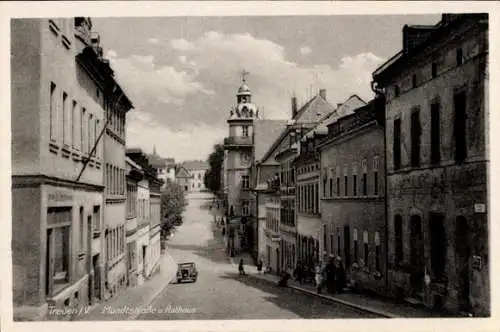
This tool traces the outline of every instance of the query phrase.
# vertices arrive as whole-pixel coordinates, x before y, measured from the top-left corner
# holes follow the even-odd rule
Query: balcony
[[[226,149],[229,148],[248,147],[252,147],[253,145],[253,138],[250,136],[234,136],[232,137],[228,137],[224,139],[224,146]]]

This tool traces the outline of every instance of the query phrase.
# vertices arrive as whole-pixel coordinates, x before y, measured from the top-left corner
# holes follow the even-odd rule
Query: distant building
[[[490,263],[488,215],[488,113],[488,14],[443,14],[441,21],[435,26],[404,26],[403,31],[403,49],[373,73],[374,85],[386,98],[386,145],[389,253],[388,258],[388,273],[390,292],[396,296],[434,308],[444,308],[449,311],[470,313],[481,316],[490,316]]]
[[[185,161],[180,165],[192,176],[190,184],[190,192],[197,192],[206,191],[206,188],[204,182],[205,173],[208,171],[209,167],[208,163],[204,161],[194,160],[196,161]]]
[[[156,151],[156,147],[154,147],[152,154],[148,155],[148,160],[150,164],[157,172],[157,177],[163,181],[162,190],[168,182],[175,182],[176,167],[174,158],[164,158],[158,155]]]
[[[192,185],[193,179],[193,175],[190,174],[188,170],[186,170],[182,165],[178,165],[180,166],[177,166],[176,175],[176,183],[182,187],[185,192],[191,192]]]

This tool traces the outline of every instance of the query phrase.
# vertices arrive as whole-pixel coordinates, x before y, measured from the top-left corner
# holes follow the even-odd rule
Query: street
[[[168,249],[176,262],[196,262],[199,275],[197,282],[177,284],[174,280],[150,305],[152,311],[140,315],[137,319],[147,320],[230,319],[340,318],[369,318],[376,317],[342,305],[299,293],[289,288],[282,289],[265,281],[246,276],[239,276],[236,268],[231,265],[224,250],[220,230],[213,227],[211,214],[207,206],[211,199],[210,194],[200,193],[193,193],[188,196],[189,204],[184,215],[184,224],[179,227],[174,236],[168,243]],[[252,262],[244,262],[248,265]]]

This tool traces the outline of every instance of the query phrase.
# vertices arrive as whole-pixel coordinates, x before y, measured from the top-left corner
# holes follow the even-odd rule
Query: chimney
[[[297,100],[296,96],[293,96],[291,99],[292,115],[292,119],[294,119],[298,111]]]
[[[327,93],[326,89],[320,89],[319,92],[320,97],[322,97],[325,101],[327,97]]]

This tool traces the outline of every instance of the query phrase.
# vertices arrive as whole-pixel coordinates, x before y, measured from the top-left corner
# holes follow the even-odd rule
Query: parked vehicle
[[[183,281],[189,281],[196,282],[198,274],[198,272],[196,266],[194,262],[188,262],[186,263],[182,263],[178,264],[177,277],[177,282],[180,283]]]

